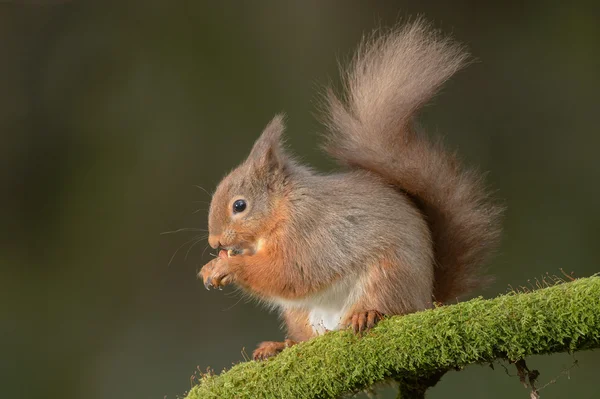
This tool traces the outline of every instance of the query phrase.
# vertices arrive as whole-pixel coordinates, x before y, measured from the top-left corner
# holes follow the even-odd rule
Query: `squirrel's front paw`
[[[206,289],[215,288],[221,288],[229,284],[233,281],[233,276],[230,271],[226,260],[225,260],[220,257],[214,259],[201,268],[199,275],[203,280]]]

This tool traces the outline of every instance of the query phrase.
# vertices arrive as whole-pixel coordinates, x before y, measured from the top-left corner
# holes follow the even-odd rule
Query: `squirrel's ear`
[[[247,160],[251,167],[261,170],[270,171],[283,168],[285,163],[285,155],[282,146],[281,137],[285,128],[284,123],[284,115],[278,114],[271,120],[255,143]]]

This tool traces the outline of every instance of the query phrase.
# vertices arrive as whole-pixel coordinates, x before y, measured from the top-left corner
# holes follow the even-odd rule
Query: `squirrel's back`
[[[443,302],[455,299],[486,281],[480,272],[482,265],[498,242],[500,230],[499,218],[502,209],[490,201],[479,174],[462,168],[454,154],[446,152],[439,143],[430,141],[415,132],[412,125],[415,114],[437,91],[443,83],[466,64],[468,56],[461,46],[431,30],[421,19],[381,36],[376,36],[364,41],[344,77],[345,91],[340,98],[330,90],[327,94],[326,122],[330,130],[325,150],[348,167],[370,170],[410,196],[421,210],[430,228],[434,246],[435,266],[434,296],[437,301]]]

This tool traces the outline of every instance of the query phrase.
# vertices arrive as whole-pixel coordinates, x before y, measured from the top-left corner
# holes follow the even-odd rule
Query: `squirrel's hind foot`
[[[384,316],[381,312],[374,310],[364,311],[355,313],[348,317],[346,323],[345,322],[346,327],[351,329],[354,333],[361,334],[369,330],[375,326]]]
[[[296,344],[296,342],[288,339],[283,342],[270,341],[266,341],[259,344],[257,348],[253,353],[253,360],[265,360],[278,354],[285,349]]]

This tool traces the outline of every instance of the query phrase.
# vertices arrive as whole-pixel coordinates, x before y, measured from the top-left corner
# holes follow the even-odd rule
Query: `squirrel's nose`
[[[209,245],[214,249],[218,248],[220,245],[220,236],[213,235],[209,235],[208,242],[209,240]]]

